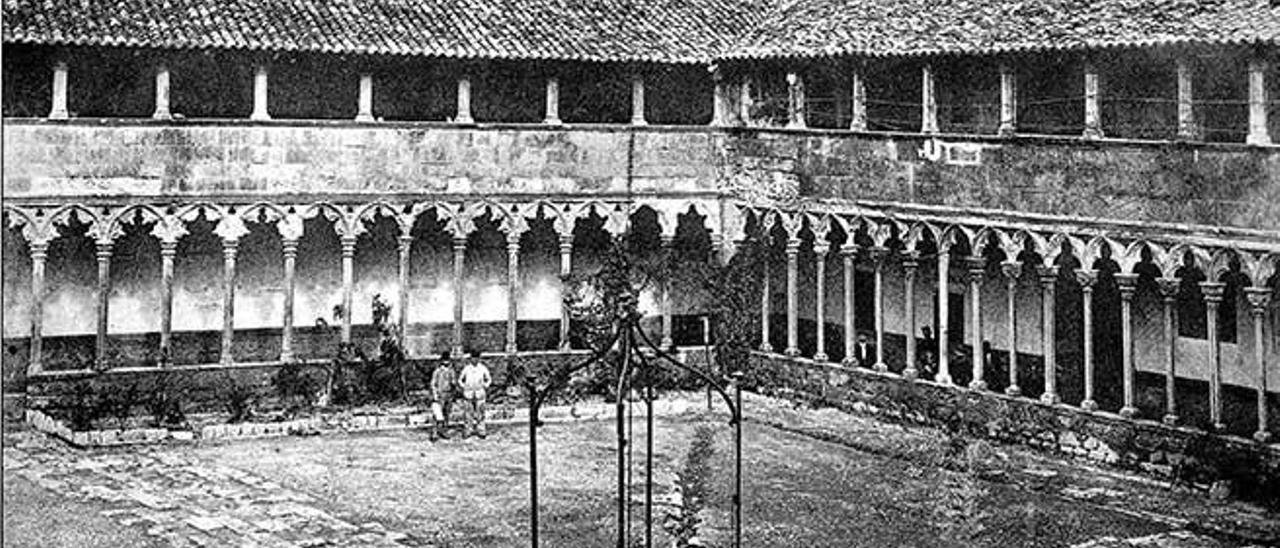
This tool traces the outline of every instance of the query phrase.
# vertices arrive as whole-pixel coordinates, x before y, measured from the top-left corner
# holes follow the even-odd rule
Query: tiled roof
[[[258,50],[407,55],[459,58],[685,62],[707,62],[755,25],[765,9],[764,0],[4,0],[3,42],[88,46],[123,46],[169,48],[226,48]]]
[[[805,57],[848,54],[878,56],[947,53],[991,53],[1008,51],[1093,48],[1192,43],[1209,44],[1280,43],[1280,9],[1269,8],[1269,0],[784,0],[763,17],[760,25],[723,55],[730,58]]]

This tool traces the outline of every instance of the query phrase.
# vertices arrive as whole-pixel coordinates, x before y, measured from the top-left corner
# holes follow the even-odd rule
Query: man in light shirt
[[[479,351],[472,351],[472,358],[462,370],[458,379],[466,406],[466,435],[468,436],[474,433],[483,439],[486,435],[484,421],[487,390],[492,382],[490,372],[481,360]]]
[[[440,362],[433,372],[430,385],[432,394],[432,416],[433,420],[431,438],[432,442],[441,437],[448,440],[448,418],[454,397],[454,390],[456,381],[454,371],[451,365],[450,356],[447,350],[441,357]]]

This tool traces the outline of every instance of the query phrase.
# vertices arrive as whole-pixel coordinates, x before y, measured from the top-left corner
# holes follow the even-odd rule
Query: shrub
[[[309,409],[314,403],[317,387],[317,382],[312,376],[308,374],[303,365],[297,362],[291,361],[282,365],[273,376],[271,381],[275,393],[287,410],[292,411]]]
[[[145,398],[144,404],[155,426],[178,426],[184,424],[186,420],[184,405],[189,396],[189,385],[172,372],[162,370],[143,383],[142,388]]]
[[[218,398],[229,415],[228,422],[235,423],[247,421],[252,417],[254,407],[258,398],[257,388],[251,383],[237,377],[229,372],[224,372],[219,378],[216,388]]]
[[[73,430],[80,431],[94,430],[95,423],[105,416],[105,407],[103,403],[103,391],[100,383],[91,379],[80,379],[72,383],[66,399],[62,401],[60,407],[66,411]]]

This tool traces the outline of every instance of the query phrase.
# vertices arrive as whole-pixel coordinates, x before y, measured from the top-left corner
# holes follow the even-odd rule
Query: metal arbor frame
[[[633,387],[636,372],[645,379],[641,386],[645,404],[646,440],[645,463],[645,547],[653,548],[652,488],[653,442],[653,373],[662,365],[694,375],[721,396],[730,412],[729,424],[734,430],[734,472],[731,521],[734,547],[740,547],[742,538],[742,413],[740,373],[735,372],[731,378],[718,379],[683,363],[655,344],[640,327],[640,315],[632,298],[612,320],[612,336],[590,357],[577,365],[557,370],[542,389],[538,389],[536,376],[527,368],[525,372],[524,382],[528,403],[530,445],[530,529],[531,547],[539,547],[537,427],[541,425],[538,412],[550,395],[564,388],[574,374],[596,364],[615,360],[617,456],[617,548],[627,548],[630,537],[629,503],[627,418],[629,414],[627,395]]]

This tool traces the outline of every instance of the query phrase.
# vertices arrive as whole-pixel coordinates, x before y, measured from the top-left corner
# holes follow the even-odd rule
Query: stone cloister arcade
[[[630,231],[651,257],[672,252],[686,260],[727,260],[746,242],[766,242],[760,311],[759,351],[932,382],[1041,400],[1050,404],[1250,435],[1265,443],[1274,437],[1277,405],[1280,250],[1266,240],[1181,235],[1174,229],[986,217],[959,218],[918,208],[880,209],[840,202],[804,201],[796,208],[765,208],[713,198],[466,200],[450,199],[353,203],[225,203],[29,206],[6,206],[6,298],[6,322],[29,321],[28,377],[57,376],[88,369],[136,369],[140,364],[181,367],[332,358],[305,333],[312,318],[333,318],[336,339],[361,343],[375,293],[386,298],[412,357],[479,349],[489,352],[569,351],[571,325],[561,299],[559,276],[591,267],[610,237]],[[706,315],[694,289],[662,281],[644,303],[665,346],[688,344],[690,338],[675,336],[677,319]],[[91,359],[58,363],[47,343],[91,334]],[[153,360],[119,358],[120,327],[143,334],[130,345],[148,347]],[[193,331],[208,333],[213,348],[178,360]],[[850,351],[864,335],[875,350],[872,363],[859,363]],[[128,305],[120,286],[126,279],[140,300],[150,300],[147,306]],[[203,300],[185,288],[194,281],[204,287]],[[192,317],[206,318],[201,325],[174,327]],[[920,338],[926,325],[937,333],[936,341]],[[535,322],[545,328],[543,338],[531,335]]]

